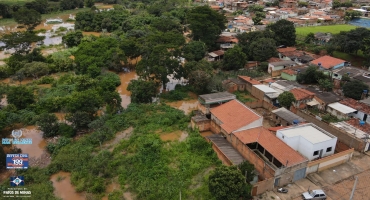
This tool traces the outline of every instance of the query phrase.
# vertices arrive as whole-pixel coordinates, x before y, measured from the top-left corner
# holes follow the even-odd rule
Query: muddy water
[[[21,149],[23,154],[24,153],[29,154],[29,157],[39,158],[42,155],[47,144],[46,142],[47,141],[42,138],[42,131],[38,130],[36,126],[28,126],[26,127],[21,129],[22,131],[22,138],[32,138],[32,144],[20,145],[16,145],[16,147]]]
[[[198,100],[194,99],[190,100],[186,100],[173,102],[165,103],[172,107],[176,108],[185,112],[185,114],[189,114],[192,111],[197,109],[198,107]]]
[[[13,85],[17,85],[22,84],[20,85],[25,85],[29,83],[32,83],[33,81],[33,79],[31,78],[27,78],[22,81],[21,80],[21,84],[19,81],[15,81],[10,78],[7,78],[0,81],[2,83]]]
[[[53,183],[53,187],[55,188],[54,192],[55,196],[56,196],[64,200],[85,200],[85,195],[82,193],[77,193],[72,185],[70,180],[71,176],[71,174],[67,172],[59,172],[56,174],[52,175],[50,179]],[[59,178],[59,182],[58,180]]]
[[[127,108],[128,104],[130,104],[131,100],[129,91],[127,91],[127,87],[130,81],[130,80],[134,80],[138,79],[138,77],[135,71],[130,71],[132,72],[123,72],[119,73],[120,78],[121,82],[121,85],[116,88],[118,93],[119,93],[122,100],[121,102],[121,106],[125,108]]]
[[[200,133],[202,137],[206,137],[214,134],[210,131],[205,131]]]
[[[103,33],[97,32],[83,32],[83,35],[93,35],[98,37]]]
[[[114,182],[110,184],[109,184],[106,189],[106,194],[108,195],[114,191],[115,190],[120,190],[120,185],[118,183],[114,183]],[[108,196],[105,196],[101,199],[104,200],[108,200]]]
[[[174,131],[176,132],[168,133],[161,133],[160,136],[161,140],[164,141],[172,141],[179,140],[180,136],[181,138],[182,132],[183,131]]]

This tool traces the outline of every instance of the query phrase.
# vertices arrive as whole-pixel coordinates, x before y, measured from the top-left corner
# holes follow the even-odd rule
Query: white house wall
[[[282,133],[278,131],[276,134],[277,137],[292,148],[297,151],[298,151],[298,149],[300,141],[300,136],[292,137],[284,137],[284,139]]]

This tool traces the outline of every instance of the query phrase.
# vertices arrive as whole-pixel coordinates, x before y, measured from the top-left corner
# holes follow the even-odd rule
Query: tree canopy
[[[13,13],[14,20],[18,23],[25,26],[28,31],[32,30],[38,25],[41,23],[41,14],[35,10],[31,9],[29,9],[22,7],[24,8],[20,8],[17,12]]]
[[[135,80],[131,80],[129,84],[128,85],[127,90],[131,92],[131,102],[136,103],[150,103],[152,102],[152,98],[156,96],[157,92],[157,84],[153,81]]]
[[[31,44],[42,40],[45,38],[42,36],[38,36],[34,33],[32,32],[25,31],[21,32],[12,32],[8,34],[4,34],[0,39],[1,43],[2,41],[6,45],[0,48],[7,49],[15,49],[15,54],[21,54],[28,53],[31,49]]]
[[[294,25],[294,23],[284,19],[283,19],[281,20],[280,20],[275,23],[268,25],[266,29],[269,31],[270,31],[274,32],[275,36],[276,43],[277,45],[294,46],[296,41],[296,31]]]
[[[215,11],[208,6],[199,6],[194,8],[189,12],[187,16],[189,27],[192,31],[193,40],[195,41],[199,40],[205,43],[208,48],[214,46],[215,42],[219,36],[222,30],[226,28],[225,24],[227,21],[225,16]]]
[[[356,100],[360,100],[365,89],[366,90],[369,92],[369,86],[361,81],[355,80],[354,81],[348,82],[344,84],[343,88],[343,92],[346,97],[352,98]]]
[[[277,54],[275,42],[273,39],[269,38],[260,38],[252,42],[251,43],[249,49],[250,52],[249,53],[253,59],[253,60],[260,61],[265,61],[272,57],[278,56],[277,55]]]
[[[233,200],[238,199],[243,196],[246,192],[246,187],[245,178],[238,169],[234,166],[220,166],[210,173],[209,180],[209,189],[210,193],[214,196],[216,200]]]
[[[247,61],[247,57],[245,53],[243,53],[242,48],[238,46],[235,46],[235,47],[225,52],[223,60],[223,69],[226,70],[237,70],[243,68],[244,68],[245,65]]]
[[[278,96],[278,101],[280,105],[287,108],[288,109],[289,109],[293,102],[297,101],[296,100],[294,96],[291,92],[287,91],[285,91]]]
[[[206,48],[205,43],[204,43],[200,41],[191,41],[184,46],[182,50],[183,52],[183,57],[188,61],[199,61],[204,58],[206,52]]]

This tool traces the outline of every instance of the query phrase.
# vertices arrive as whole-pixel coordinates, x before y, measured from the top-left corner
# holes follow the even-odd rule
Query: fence
[[[253,185],[252,194],[252,196],[254,196],[264,193],[266,191],[273,190],[274,186],[274,178],[270,178],[265,180],[255,183],[257,184],[255,184]]]
[[[332,167],[342,164],[350,160],[353,154],[354,150],[353,148],[342,152],[334,154],[330,156],[325,157],[308,163],[307,168],[306,175],[312,173],[319,172],[329,168]]]
[[[354,148],[356,151],[363,152],[365,148],[366,144],[366,142],[358,138],[331,125],[325,122],[316,119],[316,117],[298,110],[297,110],[296,114],[301,117],[307,121],[312,123],[320,127],[325,130],[334,135],[338,138],[338,140],[351,148]]]

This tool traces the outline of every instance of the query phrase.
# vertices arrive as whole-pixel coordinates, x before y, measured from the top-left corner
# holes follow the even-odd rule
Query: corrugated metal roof
[[[277,91],[273,89],[272,88],[265,85],[254,85],[252,86],[257,88],[265,93],[276,93]]]
[[[335,103],[329,104],[328,106],[335,110],[336,110],[342,113],[347,114],[355,112],[356,110],[343,104],[337,102]]]

